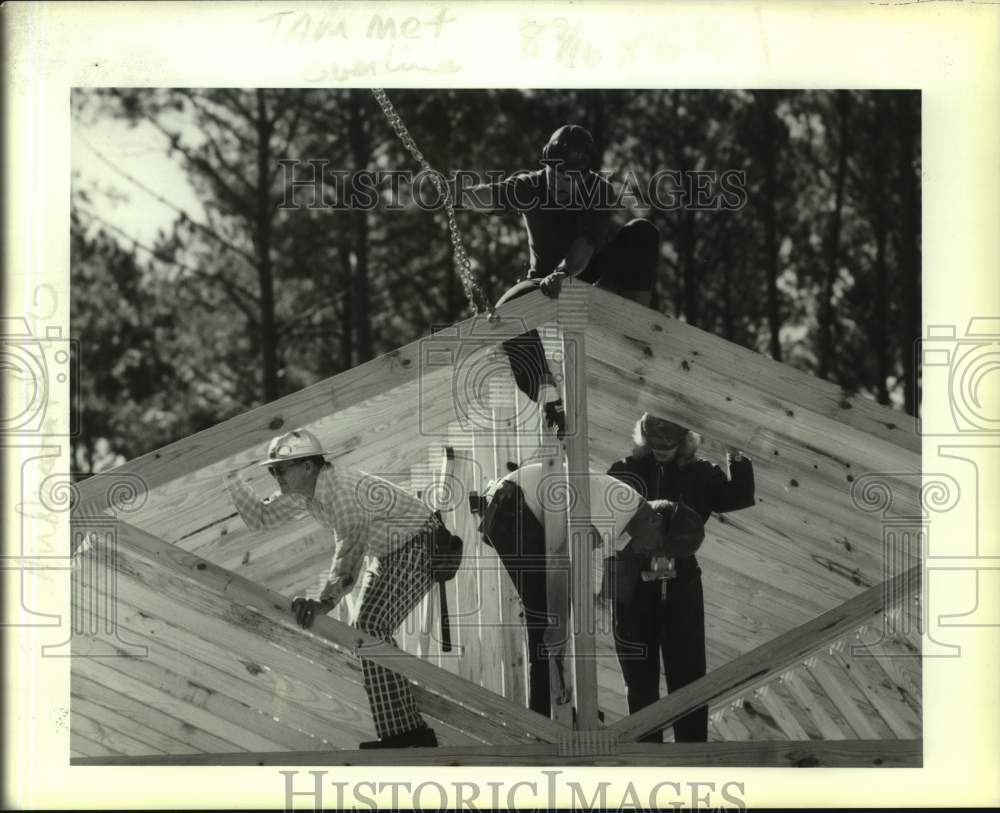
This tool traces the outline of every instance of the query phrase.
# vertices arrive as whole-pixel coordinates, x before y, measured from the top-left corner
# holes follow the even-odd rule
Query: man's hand
[[[331,599],[327,599],[319,601],[300,596],[296,596],[292,602],[292,611],[296,616],[297,623],[304,628],[309,628],[312,624],[315,617],[318,614],[324,615],[330,612],[336,606],[337,602]]]
[[[726,452],[729,459],[735,462],[739,462],[743,460],[744,456],[741,450],[732,447],[726,446]]]
[[[563,280],[566,278],[567,274],[561,271],[556,271],[541,280],[540,288],[544,295],[550,298],[557,298],[561,290]]]

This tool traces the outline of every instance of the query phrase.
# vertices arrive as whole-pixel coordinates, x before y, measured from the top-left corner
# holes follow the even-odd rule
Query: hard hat
[[[554,132],[543,149],[543,161],[563,163],[568,170],[588,170],[595,162],[595,146],[591,134],[583,127],[576,125],[564,125]]]
[[[296,429],[271,439],[266,459],[258,465],[269,465],[281,461],[326,454],[318,438],[308,430],[302,429]]]

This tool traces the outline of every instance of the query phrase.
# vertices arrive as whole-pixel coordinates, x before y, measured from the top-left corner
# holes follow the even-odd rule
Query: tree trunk
[[[686,321],[693,326],[700,326],[700,283],[695,255],[696,241],[695,223],[696,213],[686,207],[680,214],[680,225],[678,246],[679,262],[681,268],[683,284],[683,310]]]
[[[722,337],[728,341],[734,341],[734,317],[732,297],[733,291],[733,273],[731,261],[724,261],[723,266],[722,312]],[[740,252],[740,279],[746,279],[746,252]]]
[[[915,416],[920,400],[918,373],[915,362],[916,344],[921,334],[921,270],[919,185],[917,165],[920,133],[920,91],[910,91],[897,96],[898,125],[896,129],[899,144],[897,174],[897,186],[901,208],[900,229],[897,237],[899,246],[900,278],[903,308],[902,340],[905,395],[905,410]]]
[[[341,274],[337,277],[342,283],[342,290],[348,293],[341,297],[341,370],[351,369],[353,365],[353,348],[352,293],[352,271],[350,255],[350,239],[346,237],[340,241],[338,249],[341,265]]]
[[[606,90],[593,90],[586,93],[588,119],[589,129],[594,140],[595,152],[595,162],[594,171],[600,171],[604,153],[607,145],[607,107]]]
[[[351,307],[356,345],[356,363],[363,363],[373,357],[370,315],[368,263],[369,253],[369,233],[368,212],[359,208],[351,210],[353,242],[355,259]],[[363,92],[352,88],[349,92],[349,138],[355,172],[367,169],[370,152],[370,142],[364,127]]]
[[[764,198],[762,210],[767,281],[767,310],[770,335],[769,344],[770,355],[777,361],[783,360],[780,342],[781,315],[779,297],[776,283],[778,274],[778,254],[776,205],[777,183],[774,151],[776,104],[775,93],[770,91],[756,91],[755,98],[760,124],[761,154],[764,176]]]
[[[835,180],[835,196],[827,247],[826,273],[819,320],[820,338],[820,347],[818,369],[819,378],[828,378],[833,361],[834,348],[832,338],[834,322],[833,291],[838,271],[840,238],[844,192],[849,148],[850,93],[846,91],[838,91],[836,96],[839,124],[839,154]]]
[[[446,277],[446,312],[444,322],[446,324],[452,324],[456,319],[456,315],[459,309],[458,286],[459,281],[457,271],[454,267],[454,263],[449,261],[449,257],[446,256],[444,265]]]
[[[680,290],[680,310],[688,323],[697,327],[700,319],[700,281],[695,257],[696,243],[695,219],[696,213],[692,207],[692,197],[685,196],[686,204],[677,213],[677,235],[676,246],[678,255],[677,262]],[[692,168],[685,150],[688,135],[684,127],[678,126],[673,129],[674,166],[680,171],[686,192],[692,189],[689,173]],[[676,93],[676,105],[683,105],[686,100],[682,90]]]
[[[269,180],[272,164],[271,146],[272,124],[269,120],[264,89],[258,89],[256,93],[257,109],[256,125],[257,133],[257,176],[255,208],[254,238],[260,294],[260,344],[263,367],[262,376],[263,402],[268,403],[279,398],[278,362],[273,273],[271,253],[272,205]]]
[[[887,220],[886,193],[886,152],[892,147],[887,135],[891,130],[884,99],[876,95],[876,141],[872,164],[871,190],[869,196],[875,245],[875,304],[871,334],[876,356],[876,389],[878,403],[889,405],[888,378],[891,372],[891,352],[888,326],[890,317],[888,306],[888,294],[889,284],[886,254]]]

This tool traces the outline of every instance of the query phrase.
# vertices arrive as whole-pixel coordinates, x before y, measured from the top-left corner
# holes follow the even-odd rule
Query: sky
[[[124,122],[106,117],[91,123],[74,122],[71,144],[71,160],[74,176],[78,171],[82,188],[89,189],[95,185],[103,192],[93,196],[93,210],[95,214],[138,242],[152,247],[160,230],[168,230],[177,215],[176,211],[158,200],[131,180],[127,176],[154,190],[163,198],[186,211],[192,219],[202,221],[203,209],[180,164],[168,156],[164,137],[148,123],[131,126]],[[127,195],[127,201],[117,200],[120,194]],[[124,241],[123,233],[115,236]]]

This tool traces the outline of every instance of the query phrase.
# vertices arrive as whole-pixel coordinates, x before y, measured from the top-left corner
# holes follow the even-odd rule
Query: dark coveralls
[[[614,292],[652,290],[659,250],[659,232],[650,221],[636,218],[628,222],[609,239],[610,216],[615,207],[615,193],[611,184],[595,172],[585,173],[579,203],[556,204],[543,170],[518,174],[499,182],[467,190],[482,201],[491,200],[495,211],[513,211],[523,216],[528,235],[530,261],[526,276],[500,298],[499,305],[538,289],[542,279],[551,274],[564,259],[571,244],[579,237],[585,237],[595,249],[590,261],[577,279]],[[532,330],[503,343],[517,385],[530,399],[537,401],[539,385],[548,368],[538,331]]]
[[[661,657],[670,693],[706,674],[705,621],[701,570],[694,555],[675,559],[676,578],[667,581],[666,595],[663,599],[661,581],[642,581],[641,571],[651,569],[650,559],[616,556],[605,560],[605,594],[612,598],[616,649],[627,689],[629,712],[634,713],[659,699]],[[750,459],[730,460],[731,480],[720,467],[700,458],[681,468],[674,463],[660,464],[651,456],[630,456],[613,464],[607,473],[627,483],[648,499],[682,500],[707,522],[713,512],[724,513],[755,505],[753,468]],[[705,742],[708,734],[708,707],[701,707],[673,723],[675,742]],[[645,736],[643,742],[662,742],[662,731]]]

